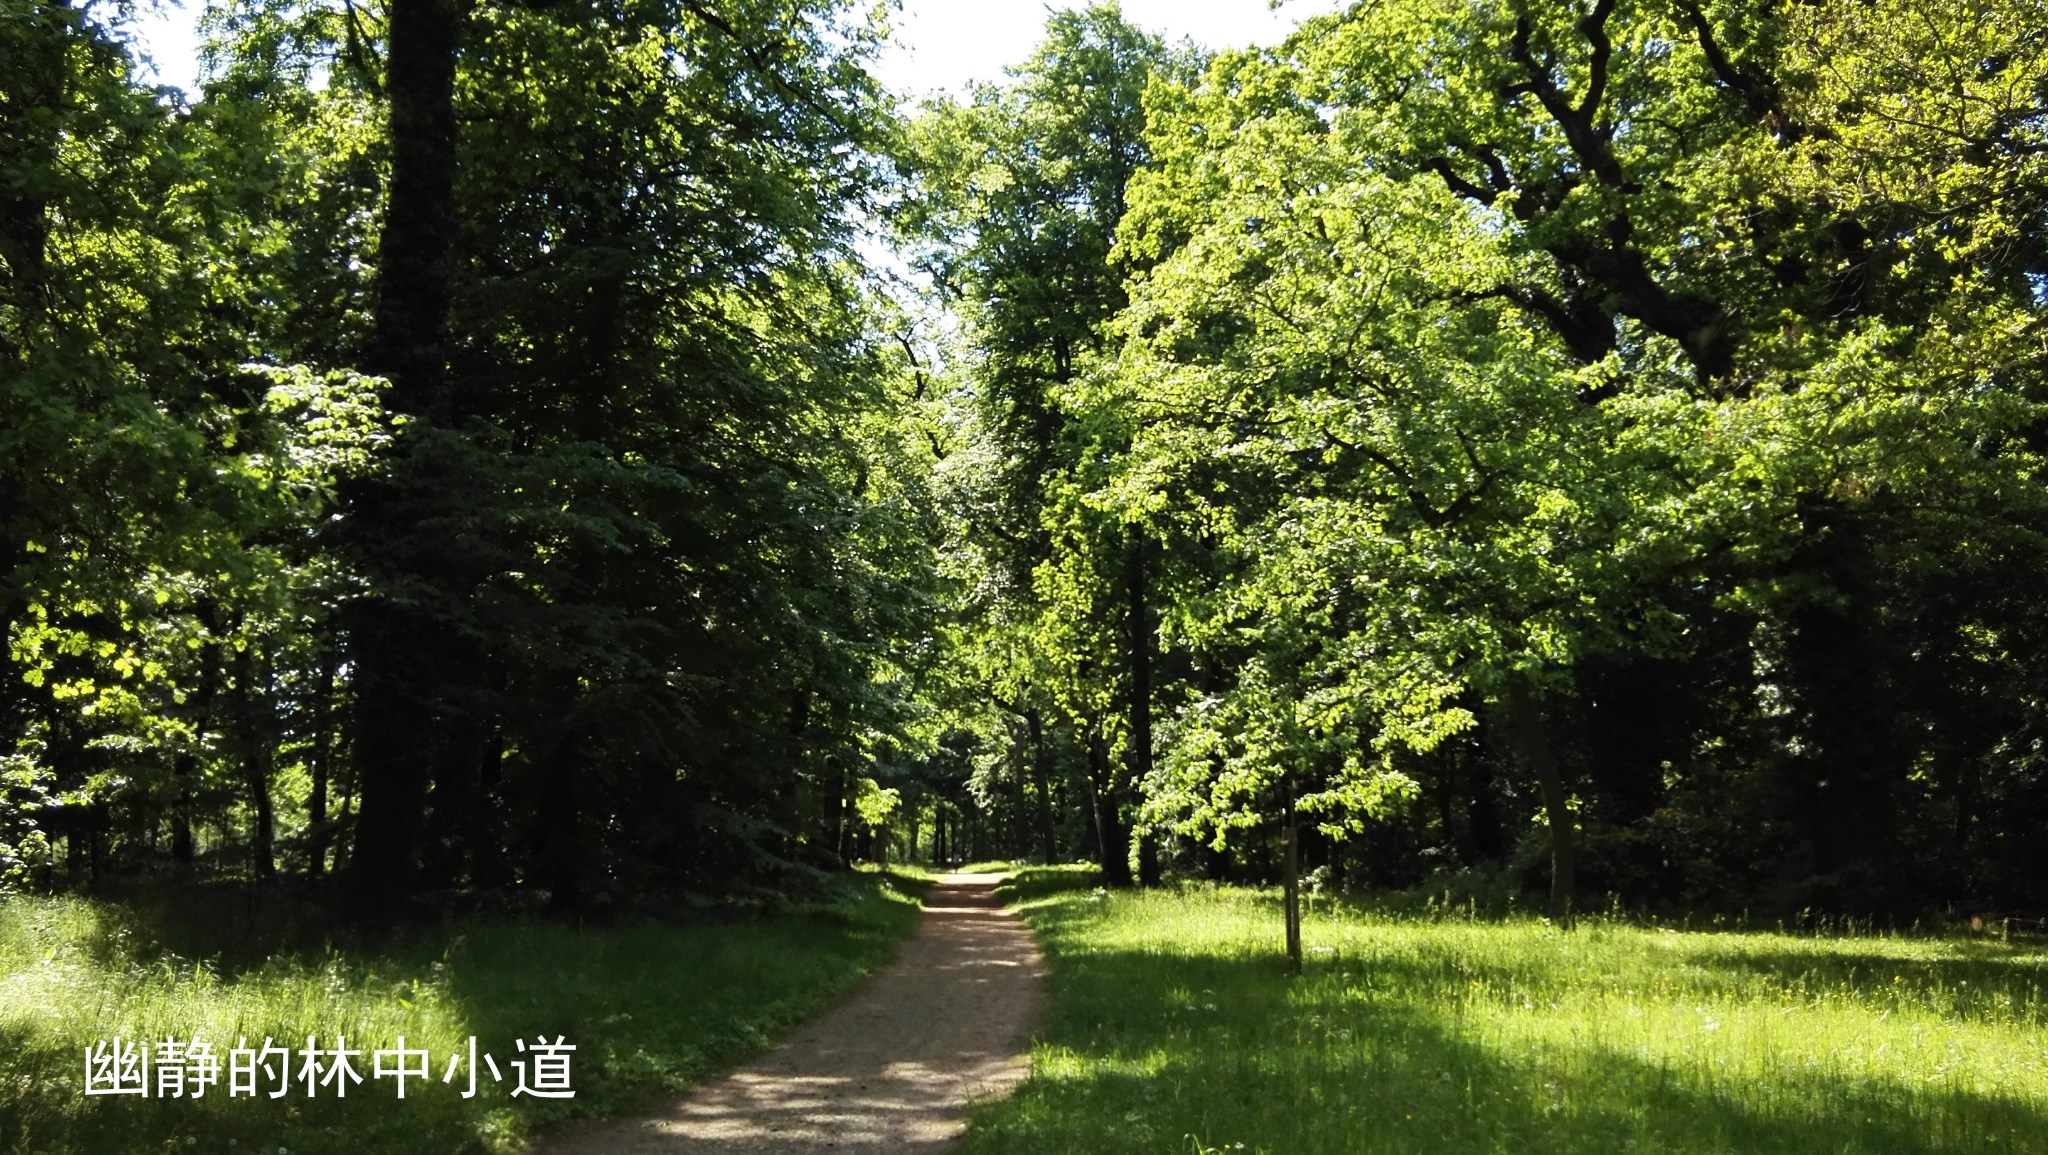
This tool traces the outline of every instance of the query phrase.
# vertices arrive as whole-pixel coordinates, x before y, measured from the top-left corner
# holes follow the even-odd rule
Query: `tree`
[[[975,440],[966,460],[949,473],[962,488],[960,533],[985,575],[979,642],[996,689],[1043,733],[1045,713],[1056,710],[1070,719],[1085,755],[1098,858],[1112,884],[1129,884],[1131,786],[1151,761],[1152,676],[1148,544],[1142,527],[1107,522],[1072,501],[1075,476],[1121,448],[1116,431],[1081,419],[1065,393],[1103,347],[1102,324],[1123,307],[1123,267],[1110,259],[1115,232],[1125,210],[1124,187],[1147,159],[1143,94],[1153,78],[1187,73],[1193,58],[1128,24],[1113,3],[1051,16],[1045,39],[1007,87],[983,86],[968,104],[934,103],[914,127],[909,152],[923,195],[912,203],[911,231],[926,242],[923,263],[971,326],[971,413],[964,419]]]
[[[1973,389],[1925,361],[1942,343],[1908,339],[1899,325],[1955,331],[1917,277],[1876,278],[1876,267],[1906,271],[1928,240],[1861,215],[1797,176],[1867,113],[1868,96],[1829,107],[1791,44],[1835,42],[1818,29],[1865,18],[1846,9],[1741,23],[1700,11],[1602,2],[1591,6],[1365,5],[1305,29],[1278,58],[1230,57],[1153,124],[1158,170],[1139,179],[1122,241],[1138,262],[1155,261],[1117,325],[1125,350],[1105,397],[1145,431],[1106,500],[1170,510],[1229,547],[1233,585],[1209,607],[1211,642],[1251,637],[1266,674],[1240,683],[1241,709],[1204,697],[1182,730],[1186,746],[1155,799],[1199,816],[1204,781],[1228,797],[1248,784],[1218,752],[1279,700],[1327,698],[1324,732],[1360,723],[1378,749],[1426,750],[1476,720],[1466,692],[1499,702],[1548,812],[1553,918],[1570,923],[1576,816],[1548,730],[1587,665],[1696,655],[1705,617],[1785,584],[1838,527],[1814,519],[1849,486],[1922,484],[1919,445],[1937,443],[1945,494],[2019,483],[2031,459],[1996,449],[2030,421],[2027,404],[2003,388]],[[1846,702],[1833,702],[1832,768],[1871,799],[1893,792],[1858,755]],[[2008,265],[1987,317],[2033,311]],[[1699,607],[1699,588],[1729,590],[1719,606]],[[1846,793],[1821,809],[1850,817]]]

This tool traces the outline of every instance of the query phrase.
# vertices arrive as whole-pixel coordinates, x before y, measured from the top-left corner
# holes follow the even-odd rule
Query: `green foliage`
[[[1005,797],[996,772],[1037,795],[1037,853],[1054,856],[1050,765],[1084,763],[1075,793],[1094,797],[1097,853],[1105,863],[1120,862],[1130,791],[1150,748],[1149,580],[1143,575],[1148,533],[1083,502],[1092,475],[1129,440],[1113,415],[1075,407],[1065,393],[1106,348],[1105,323],[1124,306],[1127,263],[1111,260],[1115,231],[1125,211],[1125,186],[1150,158],[1143,96],[1149,85],[1191,77],[1196,63],[1192,48],[1172,48],[1128,23],[1113,3],[1050,15],[1044,40],[1006,86],[982,85],[967,103],[933,102],[906,129],[902,150],[915,181],[901,217],[902,230],[941,298],[965,322],[949,423],[960,436],[934,478],[951,514],[947,571],[966,593],[955,636],[964,700],[956,710],[987,745],[1001,749],[1011,731],[1031,734],[1029,756],[990,759],[983,797]],[[1054,747],[1067,742],[1077,756],[1062,760]],[[1130,759],[1137,773],[1111,765],[1117,756]]]
[[[357,813],[387,807],[382,748],[357,744],[376,674],[392,669],[426,712],[405,743],[432,764],[398,868],[409,886],[542,886],[575,897],[809,881],[843,854],[862,761],[915,756],[913,686],[926,668],[933,519],[907,371],[883,336],[892,319],[852,254],[856,209],[875,193],[886,112],[864,66],[876,32],[835,4],[483,6],[465,12],[450,96],[465,126],[446,145],[456,177],[447,333],[431,387],[367,376],[387,266],[393,95],[383,75],[400,22],[379,11],[269,1],[212,8],[205,90],[190,107],[134,84],[117,26],[66,5],[25,4],[6,24],[11,58],[37,63],[8,94],[5,353],[0,619],[10,649],[0,706],[8,752],[58,805],[9,807],[7,845],[33,821],[62,847],[35,881],[47,887],[170,862],[267,877],[285,850],[317,874],[348,861]],[[378,606],[413,616],[396,663],[365,624]]]
[[[856,812],[861,822],[870,827],[884,827],[897,814],[901,805],[901,793],[898,789],[881,787],[873,778],[862,778],[855,804]]]
[[[1278,51],[1222,57],[1194,87],[1151,90],[1150,166],[1133,177],[1116,253],[1133,268],[1113,362],[1076,382],[1074,396],[1132,431],[1129,450],[1099,470],[1083,503],[1200,541],[1210,581],[1167,613],[1168,641],[1212,673],[1179,709],[1148,791],[1149,814],[1190,834],[1257,827],[1276,793],[1358,822],[1383,816],[1423,758],[1522,692],[1572,702],[1593,666],[1702,659],[1734,615],[1769,631],[1850,597],[1843,572],[1816,572],[1813,552],[1894,509],[1920,510],[1917,525],[1886,521],[1887,565],[1970,553],[1969,540],[2039,550],[2038,366],[2038,256],[2024,243],[1982,250],[1970,236],[2018,237],[2013,217],[2038,211],[2030,150],[2041,70],[2017,23],[1912,33],[1933,56],[1982,73],[1983,89],[1948,119],[2016,168],[1969,170],[1979,197],[1950,230],[1884,196],[1834,191],[1816,172],[1883,164],[1893,198],[1940,197],[1927,182],[1954,155],[1812,44],[1883,43],[1884,16],[1851,5],[1740,19],[1690,5],[1492,6],[1367,4],[1315,22]],[[1787,744],[1862,763],[1854,741],[1825,722]],[[1540,712],[1517,755],[1543,764]],[[1931,74],[1879,69],[1901,93]],[[1841,868],[1842,851],[1822,849],[1820,870]]]
[[[880,317],[850,258],[851,210],[869,190],[879,95],[858,64],[872,45],[830,5],[736,5],[714,21],[691,9],[480,9],[456,75],[456,106],[473,129],[459,142],[457,200],[464,207],[451,314],[455,407],[423,447],[394,532],[363,546],[476,650],[474,666],[445,672],[445,715],[459,727],[446,756],[464,761],[482,744],[504,751],[506,781],[535,800],[556,792],[571,759],[590,758],[607,770],[596,793],[533,808],[522,822],[558,865],[573,844],[592,850],[585,872],[607,889],[707,884],[829,864],[840,850],[816,815],[853,797],[845,766],[890,740],[900,723],[910,656],[900,646],[921,631],[924,519],[919,462],[893,424],[896,382],[869,329]],[[704,842],[678,855],[676,828],[697,827]],[[768,73],[756,58],[761,44],[780,45]],[[475,879],[479,870],[459,858],[445,869]]]
[[[11,892],[33,883],[38,870],[47,867],[52,850],[51,840],[39,821],[43,811],[61,803],[52,794],[50,787],[51,773],[38,765],[33,757],[16,754],[0,759],[0,894]]]
[[[2028,590],[2048,551],[2042,339],[2048,209],[2040,0],[1930,13],[1893,0],[1761,8],[1702,0],[1365,2],[1313,21],[1282,46],[1209,58],[1135,28],[1111,3],[1058,14],[1008,80],[898,116],[868,71],[885,23],[833,0],[362,6],[222,0],[206,16],[208,78],[191,100],[137,82],[118,9],[6,0],[0,122],[0,723],[7,886],[65,888],[132,872],[347,873],[364,899],[448,888],[545,892],[560,908],[811,887],[882,839],[947,856],[1096,857],[1106,877],[1274,872],[1274,830],[1306,818],[1308,866],[1349,882],[1408,885],[1441,868],[1503,870],[1569,898],[1575,840],[1591,887],[1646,902],[1873,909],[2039,905],[2048,796],[2048,619]],[[861,238],[885,219],[932,284],[912,301],[862,263]]]

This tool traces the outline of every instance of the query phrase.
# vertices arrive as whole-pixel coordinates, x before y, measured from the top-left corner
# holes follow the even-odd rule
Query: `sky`
[[[1062,0],[903,0],[903,8],[893,21],[896,32],[892,46],[877,63],[876,75],[894,91],[915,97],[939,90],[958,91],[971,80],[1003,80],[1003,68],[1028,56],[1050,11],[1080,5]],[[1277,12],[1264,0],[1123,0],[1124,14],[1132,23],[1176,40],[1185,36],[1212,50],[1276,43],[1301,19],[1342,7],[1341,0],[1285,0]],[[198,70],[194,26],[205,0],[146,0],[134,30],[139,49],[153,61],[158,82],[194,89]]]
[[[914,96],[940,89],[957,92],[970,80],[1002,80],[1004,67],[1021,62],[1036,43],[1050,11],[1083,6],[1077,3],[1041,0],[905,0],[892,47],[876,64],[877,77],[893,90]],[[1303,18],[1341,8],[1337,0],[1289,0],[1276,12],[1263,0],[1123,0],[1123,15],[1133,24],[1176,40],[1185,36],[1208,48],[1221,49],[1278,43]]]

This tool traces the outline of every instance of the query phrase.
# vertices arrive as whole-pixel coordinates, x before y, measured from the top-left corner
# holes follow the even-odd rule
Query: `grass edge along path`
[[[889,1154],[945,1151],[963,1128],[973,1104],[1005,1094],[1028,1073],[1028,1045],[1041,1000],[1042,958],[1024,922],[994,901],[994,879],[950,875],[929,892],[920,926],[895,959],[839,1005],[790,1032],[779,1045],[722,1078],[708,1081],[654,1116],[572,1129],[531,1155],[677,1155],[681,1152],[745,1152],[751,1155],[824,1155],[829,1152]]]
[[[1305,922],[1308,968],[1292,980],[1280,955],[1278,898],[1270,891],[1201,886],[1145,892],[1106,893],[1079,872],[1022,871],[1003,892],[1030,922],[1050,960],[1049,1005],[1033,1054],[1032,1076],[1007,1099],[977,1111],[958,1155],[1149,1152],[1226,1153],[1708,1152],[1785,1153],[2048,1152],[2048,951],[2036,946],[1955,939],[1688,932],[1596,921],[1567,936],[1532,918],[1403,917],[1325,906]]]
[[[783,1031],[832,1004],[893,955],[918,922],[921,882],[873,874],[853,876],[842,899],[751,916],[716,916],[595,928],[507,918],[468,919],[375,949],[242,950],[223,938],[171,947],[152,938],[148,922],[123,904],[75,898],[0,898],[0,1154],[87,1155],[178,1150],[207,1155],[418,1155],[500,1155],[569,1119],[638,1113],[766,1049]],[[221,1057],[221,1082],[198,1099],[83,1096],[84,1047],[118,1034],[125,1038],[206,1038]],[[327,1086],[311,1099],[298,1081],[283,1098],[227,1096],[226,1052],[241,1036],[301,1049],[309,1032],[326,1048],[344,1033],[365,1081],[340,1098]],[[515,1041],[544,1034],[574,1043],[573,1100],[513,1098]],[[392,1081],[371,1079],[370,1053],[400,1037],[432,1052],[433,1079],[396,1102]],[[495,1084],[483,1069],[473,1098],[465,1099],[466,1071],[444,1086],[441,1067],[474,1034],[481,1054],[494,1054],[505,1081]]]

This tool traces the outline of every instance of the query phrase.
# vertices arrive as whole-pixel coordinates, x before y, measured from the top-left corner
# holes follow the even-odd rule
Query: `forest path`
[[[603,1123],[572,1131],[534,1149],[533,1155],[876,1155],[905,1152],[928,1155],[943,1151],[963,1132],[969,1104],[1006,1092],[1028,1073],[1028,1036],[1037,1014],[1045,964],[1027,928],[994,897],[998,875],[945,874],[927,895],[921,923],[898,957],[841,1005],[796,1029],[779,1045],[727,1077],[700,1086],[656,1118]]]

